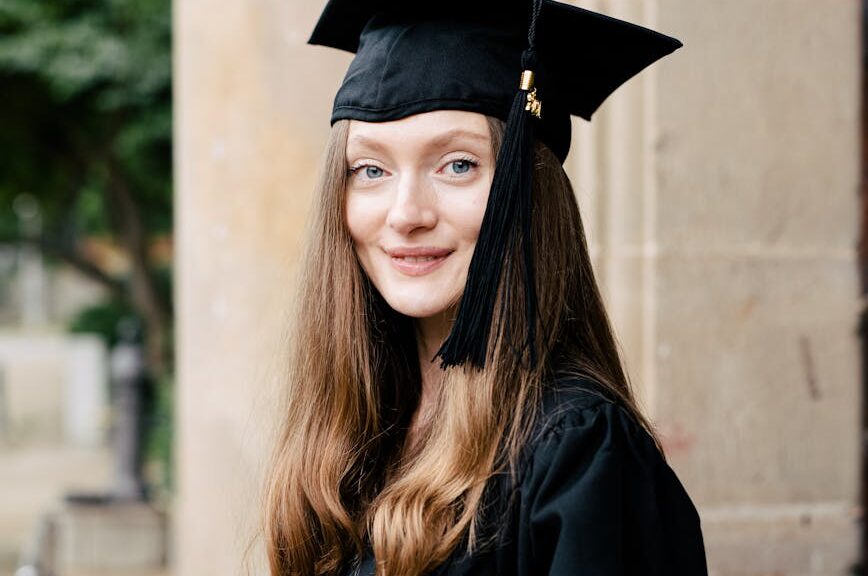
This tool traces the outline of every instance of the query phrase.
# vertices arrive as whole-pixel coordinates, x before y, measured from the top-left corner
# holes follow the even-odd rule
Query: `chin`
[[[431,298],[430,293],[418,294],[391,294],[387,291],[381,292],[384,299],[390,307],[399,313],[412,318],[426,318],[435,316],[449,309],[453,304],[456,299],[442,298]]]

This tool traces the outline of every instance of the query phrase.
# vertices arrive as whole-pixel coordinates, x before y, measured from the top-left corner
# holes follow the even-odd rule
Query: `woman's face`
[[[468,269],[485,209],[494,169],[488,120],[482,114],[459,111],[432,111],[389,122],[373,123],[351,120],[346,151],[349,172],[346,199],[346,222],[360,262],[371,281],[392,308],[410,317],[427,318],[447,310],[457,303],[463,291]]]

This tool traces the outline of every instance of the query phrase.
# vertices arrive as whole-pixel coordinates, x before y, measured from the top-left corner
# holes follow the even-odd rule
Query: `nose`
[[[387,216],[387,225],[403,235],[407,235],[418,229],[429,229],[434,227],[438,221],[435,206],[436,199],[433,190],[422,178],[414,174],[404,173],[398,180],[394,199]]]

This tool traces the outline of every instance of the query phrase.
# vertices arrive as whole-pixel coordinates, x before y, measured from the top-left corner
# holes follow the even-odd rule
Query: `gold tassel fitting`
[[[527,94],[527,103],[524,109],[529,112],[538,119],[542,118],[541,117],[542,104],[536,95],[536,90],[535,87],[532,91]]]
[[[525,70],[521,76],[521,80],[520,89],[527,92],[527,102],[525,109],[538,119],[541,118],[542,103],[537,97],[534,85],[535,75],[533,71]]]

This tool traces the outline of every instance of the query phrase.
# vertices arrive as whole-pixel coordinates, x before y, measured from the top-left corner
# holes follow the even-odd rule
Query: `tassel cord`
[[[485,212],[467,277],[465,288],[451,332],[435,356],[441,358],[441,368],[469,363],[479,369],[484,368],[490,347],[495,348],[504,335],[511,335],[511,327],[506,325],[508,310],[516,297],[506,285],[498,303],[498,296],[504,269],[511,271],[516,255],[522,268],[522,281],[524,292],[525,340],[517,349],[520,363],[524,361],[526,351],[531,367],[536,365],[536,328],[538,313],[532,240],[532,202],[534,146],[533,116],[528,112],[532,86],[531,81],[527,87],[523,86],[517,92],[510,109]],[[542,0],[533,0],[528,36],[528,46],[521,57],[523,69],[532,72],[536,67],[536,31]],[[506,341],[507,346],[514,347],[514,342]]]
[[[522,244],[526,307],[536,303],[534,283],[526,284],[532,277],[532,247],[530,243],[530,214],[522,214],[528,212],[533,178],[533,128],[531,115],[526,112],[527,92],[520,90],[514,98],[497,163],[485,213],[468,273],[465,289],[451,333],[437,354],[442,359],[441,367],[458,365],[468,362],[479,369],[485,366],[492,327],[495,331],[495,341],[502,335],[504,317],[508,303],[502,298],[497,311],[496,325],[492,326],[497,306],[497,294],[503,271],[518,243]],[[536,309],[526,311],[526,319],[536,318]],[[518,234],[517,226],[523,230]]]

